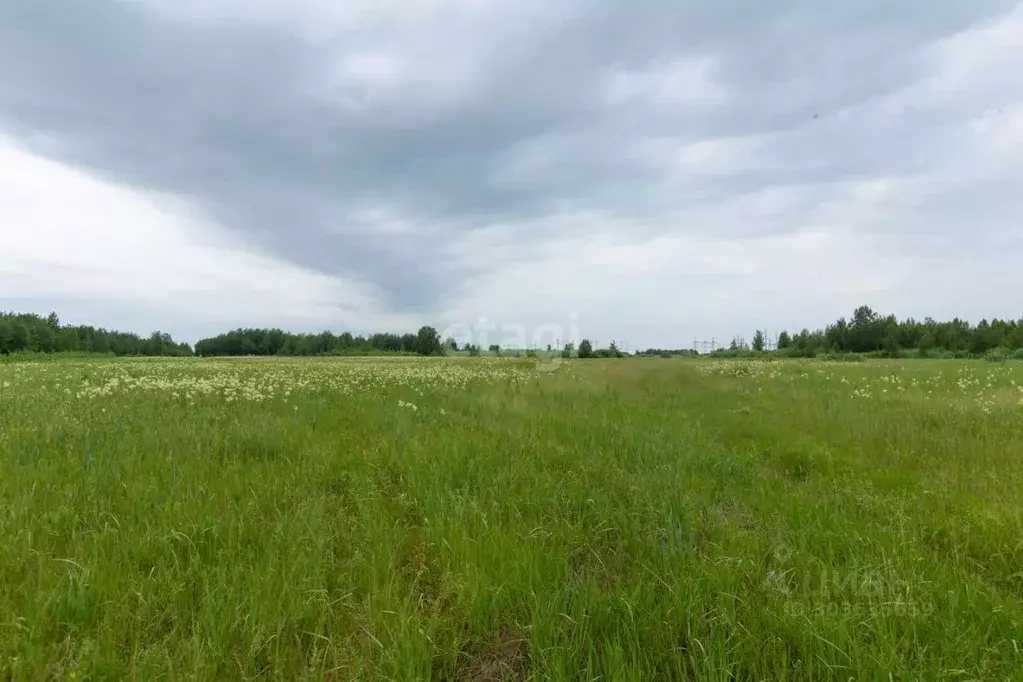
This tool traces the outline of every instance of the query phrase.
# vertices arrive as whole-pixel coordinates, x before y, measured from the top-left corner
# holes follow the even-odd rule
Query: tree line
[[[169,334],[157,331],[148,337],[84,325],[62,325],[55,311],[46,316],[29,313],[0,312],[0,354],[73,352],[107,354],[119,356],[192,356],[287,355],[293,356],[383,354],[443,355],[446,349],[458,349],[451,338],[443,343],[434,327],[424,326],[416,333],[379,333],[368,336],[355,336],[348,332],[337,334],[327,331],[316,334],[295,334],[276,329],[237,329],[197,342],[194,349],[186,343],[176,343]]]
[[[916,356],[923,357],[942,357],[1023,356],[1023,320],[984,319],[975,325],[958,318],[948,321],[937,321],[928,317],[921,321],[913,319],[899,320],[893,315],[881,315],[868,306],[859,306],[849,319],[842,317],[820,330],[803,329],[795,334],[784,330],[778,335],[776,346],[778,354],[799,357],[814,357],[821,354],[834,353],[874,354],[890,357]],[[750,344],[739,338],[734,339],[728,348],[716,351],[717,356],[765,350],[766,334],[758,330]]]
[[[685,357],[699,355],[697,351],[693,349],[663,349],[649,348],[645,350],[635,352],[635,356],[656,356],[668,358],[669,357]]]
[[[942,322],[930,318],[898,320],[894,315],[881,315],[867,306],[859,306],[848,320],[843,317],[819,330],[781,331],[775,345],[777,354],[796,357],[813,357],[824,354],[873,354],[891,357],[1023,357],[1023,320],[984,319],[975,325],[958,318]],[[459,349],[453,339],[442,340],[434,327],[424,326],[416,333],[378,333],[366,336],[326,331],[314,334],[295,334],[276,329],[237,329],[196,342],[194,354],[204,356],[276,355],[293,356],[389,354],[440,355]],[[0,354],[27,352],[77,352],[110,354],[120,356],[191,356],[194,350],[186,343],[176,343],[169,334],[157,331],[147,337],[85,325],[62,325],[56,313],[45,316],[28,313],[0,312]],[[757,330],[750,344],[737,336],[728,347],[714,352],[717,357],[769,350],[765,332]],[[622,353],[613,342],[608,349],[596,349],[584,338],[577,350],[569,345],[560,352],[565,357],[622,357]],[[637,355],[682,355],[691,351],[649,349]],[[470,344],[464,348],[472,355],[479,355],[479,348]]]
[[[200,340],[195,344],[195,354],[202,356],[245,356],[249,355],[274,356],[360,355],[377,354],[443,355],[445,348],[435,328],[425,325],[416,333],[397,334],[393,333],[378,333],[367,336],[360,335],[356,336],[348,332],[337,334],[329,331],[313,334],[300,334],[285,332],[279,329],[236,329],[217,336]]]
[[[175,342],[170,335],[158,331],[145,338],[136,334],[108,330],[85,325],[62,325],[56,313],[52,312],[45,317],[29,313],[0,312],[0,354],[26,352],[31,353],[78,352],[111,354],[119,356],[184,356],[193,354],[189,344]]]

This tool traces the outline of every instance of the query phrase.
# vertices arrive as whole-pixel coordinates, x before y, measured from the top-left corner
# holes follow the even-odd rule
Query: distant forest
[[[86,326],[61,325],[56,312],[44,317],[34,314],[0,313],[0,354],[27,352],[51,353],[58,352],[75,352],[113,354],[119,356],[185,356],[193,354],[188,343],[175,343],[170,335],[154,331],[147,339],[134,334]]]
[[[277,355],[290,356],[398,354],[443,355],[445,348],[436,329],[424,325],[417,333],[398,334],[390,333],[379,333],[368,336],[354,336],[348,332],[337,334],[327,331],[316,334],[295,334],[276,329],[238,329],[210,338],[199,340],[195,346],[195,354],[203,356]]]
[[[889,357],[984,357],[1011,356],[1023,359],[1023,320],[981,320],[976,326],[957,318],[949,322],[939,322],[927,317],[922,321],[911,319],[900,321],[892,315],[882,316],[866,305],[854,310],[851,319],[842,318],[820,330],[812,331],[804,329],[796,333],[780,332],[774,345],[778,354],[794,357],[811,357],[831,353],[871,354]],[[750,343],[740,338],[733,339],[729,347],[717,351],[715,355],[724,356],[767,350],[771,347],[763,332],[757,331]]]
[[[307,356],[341,354],[403,354],[442,355],[445,349],[436,330],[431,327],[422,327],[419,332],[401,335],[382,333],[369,336],[354,336],[347,332],[336,335],[328,331],[317,334],[294,334],[275,329],[239,329],[197,342],[194,350],[186,343],[176,343],[170,335],[157,331],[147,337],[89,326],[62,325],[57,314],[52,312],[48,316],[20,313],[0,313],[0,354],[73,352],[111,354],[119,356],[189,356],[195,354],[205,356],[272,355]]]
[[[193,350],[188,344],[175,342],[169,334],[156,331],[147,337],[89,326],[62,325],[56,313],[47,315],[0,313],[0,354],[74,352],[111,354],[119,356],[235,356],[258,355],[297,356],[398,354],[439,355],[459,348],[451,339],[442,341],[434,327],[424,326],[416,333],[379,333],[366,336],[326,331],[316,334],[295,334],[276,329],[238,329],[198,341]],[[865,305],[856,309],[850,319],[842,318],[820,330],[783,331],[775,340],[768,340],[764,332],[757,331],[750,342],[736,336],[729,345],[712,353],[719,358],[772,351],[778,356],[811,357],[830,354],[868,354],[891,357],[1023,357],[1023,320],[982,320],[975,325],[958,318],[948,322],[909,319],[900,321],[892,315],[882,316]],[[649,349],[636,355],[695,355],[696,351]],[[579,352],[580,357],[621,356],[621,352],[614,348]],[[474,346],[463,348],[473,354]],[[588,340],[579,346],[589,348]]]

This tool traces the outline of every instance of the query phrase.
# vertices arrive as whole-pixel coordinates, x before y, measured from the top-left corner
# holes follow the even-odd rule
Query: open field
[[[538,371],[530,361],[482,359],[379,359],[91,360],[0,364],[0,679],[210,679],[266,677],[322,679],[887,679],[1018,680],[1023,670],[1023,365],[949,361],[857,364],[643,359],[565,362],[554,371]]]

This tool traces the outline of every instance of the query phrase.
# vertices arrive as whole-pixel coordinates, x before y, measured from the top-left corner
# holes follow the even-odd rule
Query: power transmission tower
[[[716,344],[714,340],[704,340],[694,339],[693,346],[693,350],[702,355],[707,354],[709,348],[711,353],[716,349]]]

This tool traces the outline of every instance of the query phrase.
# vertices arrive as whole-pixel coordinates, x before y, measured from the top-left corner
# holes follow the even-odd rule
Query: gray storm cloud
[[[417,3],[382,4],[369,20],[309,3],[296,4],[307,23],[260,16],[245,3],[226,4],[217,12],[189,12],[147,2],[9,0],[0,6],[0,129],[36,152],[125,184],[186,197],[257,249],[318,272],[356,277],[377,287],[390,310],[431,311],[452,287],[500,262],[531,257],[549,240],[571,236],[571,222],[556,217],[581,213],[606,217],[600,229],[650,237],[671,233],[784,234],[796,224],[822,219],[835,185],[938,171],[949,192],[863,226],[896,235],[925,230],[953,235],[979,209],[985,218],[973,231],[1001,225],[1020,208],[1011,178],[957,177],[945,158],[967,122],[1023,93],[995,82],[964,98],[948,97],[899,111],[888,100],[927,85],[942,40],[1012,11],[1016,3],[1001,0],[827,3],[805,0],[779,2],[495,2],[460,13],[457,7],[419,11]],[[497,226],[505,239],[502,254],[465,252]],[[758,202],[760,220],[728,223],[730,207]]]

